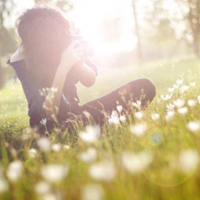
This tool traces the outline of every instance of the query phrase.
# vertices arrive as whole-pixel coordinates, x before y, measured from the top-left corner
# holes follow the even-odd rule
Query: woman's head
[[[47,7],[34,7],[36,8],[29,9],[21,15],[17,22],[18,29],[18,33],[21,40],[21,46],[23,47],[26,58],[28,68],[34,72],[38,72],[46,71],[46,74],[50,70],[53,74],[59,63],[61,54],[65,49],[70,40],[71,36],[70,28],[70,24],[59,10]]]

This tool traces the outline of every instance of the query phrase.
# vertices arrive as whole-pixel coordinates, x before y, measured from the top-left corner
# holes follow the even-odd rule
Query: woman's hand
[[[84,58],[83,60],[84,55],[83,52],[83,48],[78,40],[76,40],[72,42],[63,53],[62,52],[60,66],[64,68],[68,68],[68,70],[72,67],[78,64],[79,63],[83,62]]]

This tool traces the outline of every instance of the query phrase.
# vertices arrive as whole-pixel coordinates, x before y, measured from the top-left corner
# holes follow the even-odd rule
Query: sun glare
[[[72,23],[76,30],[78,30],[83,37],[90,42],[98,56],[108,55],[117,53],[130,51],[134,49],[137,42],[137,40],[133,33],[134,33],[134,24],[132,6],[132,0],[71,0],[73,6],[73,10],[66,14],[69,19]],[[34,5],[33,0],[21,1],[14,0],[17,6],[21,13],[22,11],[33,6]]]
[[[76,26],[80,31],[80,32],[86,39],[90,41],[95,50],[96,54],[101,55],[106,55],[111,54],[118,53],[122,51],[129,51],[133,50],[135,46],[137,41],[133,33],[133,25],[134,27],[132,8],[132,1],[130,0],[84,0],[81,1],[77,0],[73,0],[74,10],[69,14],[70,18]]]

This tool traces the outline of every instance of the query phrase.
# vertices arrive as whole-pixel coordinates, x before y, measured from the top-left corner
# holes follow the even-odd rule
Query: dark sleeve
[[[96,65],[92,62],[90,58],[89,57],[85,59],[85,62],[87,65],[88,66],[94,70],[97,76],[98,74],[98,73]]]
[[[16,73],[18,78],[20,81],[22,85],[23,90],[25,94],[28,104],[29,111],[28,114],[30,117],[30,125],[33,126],[37,125],[40,123],[41,119],[45,118],[45,112],[43,108],[43,103],[45,99],[45,97],[41,96],[39,92],[40,87],[39,87],[38,83],[34,80],[30,72],[27,70],[26,65],[24,60],[23,60],[11,63],[8,60],[8,64],[10,64],[14,69]]]

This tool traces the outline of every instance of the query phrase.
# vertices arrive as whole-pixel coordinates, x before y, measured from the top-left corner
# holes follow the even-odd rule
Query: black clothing
[[[10,60],[7,62],[13,67],[22,85],[28,104],[28,114],[30,118],[30,125],[31,127],[42,126],[41,121],[41,120],[46,118],[45,115],[45,111],[43,107],[43,102],[45,101],[45,97],[41,95],[40,94],[40,90],[44,89],[39,84],[37,81],[35,81],[34,77],[28,69],[27,69],[25,60],[22,60],[10,63]],[[79,97],[78,99],[76,84],[78,81],[75,74],[74,74],[72,70],[70,70],[66,78],[60,103],[60,105],[57,116],[59,123],[64,123],[69,116],[67,114],[72,113],[78,115],[82,114],[82,110],[80,106],[78,105],[79,101]],[[50,130],[55,124],[55,123],[51,121],[47,121],[47,128]],[[91,68],[97,73],[96,67],[90,63],[89,62]],[[44,80],[45,82],[45,77]]]
[[[116,109],[117,104],[122,105],[124,109],[128,109],[126,101],[127,102],[131,100],[134,101],[142,99],[142,107],[148,102],[152,101],[154,97],[156,92],[155,87],[150,80],[146,79],[138,79],[126,84],[110,93],[96,100],[89,102],[82,106],[79,105],[79,99],[77,93],[76,84],[78,81],[75,75],[71,72],[69,72],[65,82],[57,118],[60,124],[64,124],[67,129],[70,123],[66,123],[66,121],[70,121],[74,119],[73,115],[74,116],[79,116],[84,122],[85,116],[82,111],[87,111],[92,117],[94,122],[101,125],[105,122],[105,117],[104,113],[110,113]],[[12,65],[22,85],[28,104],[28,114],[30,118],[30,127],[39,127],[39,130],[45,129],[41,123],[40,124],[41,120],[45,118],[45,111],[43,107],[43,102],[45,101],[45,97],[40,95],[39,91],[43,88],[36,82],[31,74],[26,67],[26,64],[24,60],[22,60],[11,63],[8,60],[8,64]],[[55,123],[47,120],[46,128],[50,131],[55,125]],[[90,63],[87,64],[97,73],[95,66]],[[122,100],[122,95],[126,99]],[[141,99],[141,94],[143,94],[143,98]]]

